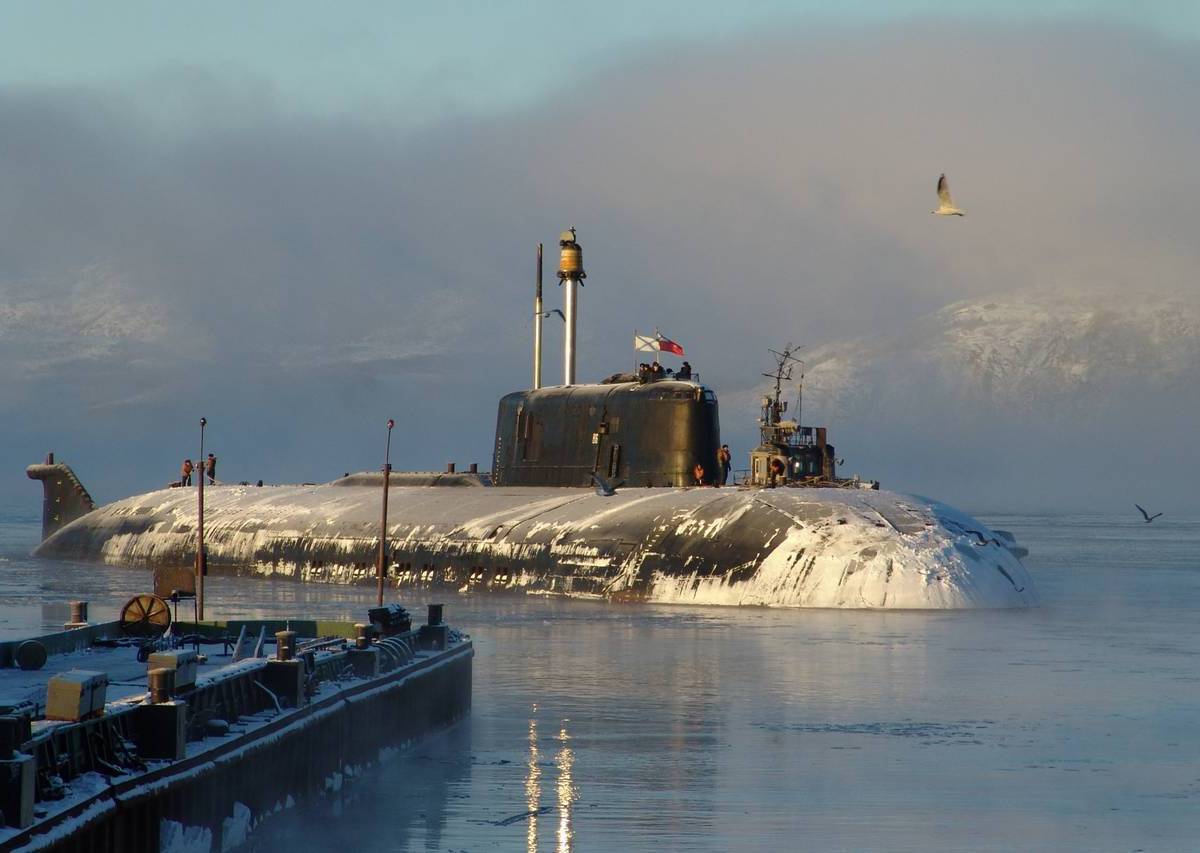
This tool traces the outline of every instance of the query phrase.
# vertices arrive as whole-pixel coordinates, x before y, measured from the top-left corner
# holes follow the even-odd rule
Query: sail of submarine
[[[739,488],[713,488],[720,437],[717,396],[697,379],[617,374],[595,384],[575,383],[578,288],[586,275],[574,228],[560,236],[560,269],[565,307],[564,384],[541,388],[541,256],[535,312],[534,388],[505,395],[499,402],[491,473],[392,473],[389,492],[390,516],[386,536],[390,583],[402,589],[447,588],[467,592],[509,592],[668,603],[893,609],[1006,608],[1036,605],[1037,594],[1012,537],[937,501],[871,488],[838,477],[825,433],[782,420],[778,396],[764,400],[763,443],[751,453],[751,474]],[[382,474],[367,472],[320,485],[209,485],[204,500],[208,573],[281,577],[307,581],[345,583],[374,581]],[[165,488],[97,507],[71,469],[51,458],[26,472],[44,484],[43,537],[36,556],[125,566],[186,569],[196,562],[196,502],[189,488]],[[619,485],[614,494],[593,487],[594,475]],[[697,462],[705,468],[703,486],[693,485]]]

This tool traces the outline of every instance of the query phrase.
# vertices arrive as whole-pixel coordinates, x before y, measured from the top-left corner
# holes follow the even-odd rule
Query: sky
[[[719,43],[730,38],[763,37],[773,32],[875,25],[902,27],[912,20],[957,20],[987,23],[1036,23],[1077,20],[1150,30],[1170,38],[1193,38],[1200,33],[1200,8],[1185,0],[1131,4],[1122,0],[954,0],[849,0],[835,5],[809,0],[739,3],[623,0],[593,5],[524,0],[502,4],[485,2],[401,3],[364,0],[334,11],[318,0],[246,4],[219,0],[199,7],[148,1],[103,4],[64,1],[51,4],[6,2],[0,7],[3,23],[0,81],[13,86],[137,88],[149,78],[196,71],[268,90],[289,110],[320,115],[383,113],[405,124],[421,124],[469,113],[499,113],[569,88],[597,70],[615,67],[640,54],[669,53],[684,44]],[[154,111],[163,104],[142,104]]]
[[[160,3],[0,5],[0,377],[0,505],[37,507],[38,494],[21,469],[54,449],[102,501],[163,485],[197,449],[201,415],[227,480],[318,481],[378,465],[387,417],[397,419],[396,467],[438,469],[447,461],[488,463],[498,396],[528,384],[533,247],[576,225],[589,275],[581,300],[580,379],[595,379],[633,364],[630,335],[657,326],[686,345],[691,361],[721,397],[723,433],[742,453],[754,443],[754,405],[769,346],[793,340],[814,348],[897,334],[950,304],[1036,289],[1082,299],[1123,289],[1188,300],[1195,293],[1195,160],[1200,124],[1189,98],[1200,79],[1200,13],[1186,3],[1066,3],[853,3],[831,13],[818,3],[704,4],[447,4],[409,9],[396,4],[207,4],[201,12]],[[1155,428],[1155,469],[1126,475],[1137,494],[1185,503],[1196,403],[1181,401],[1178,383],[1148,396],[1130,376],[1082,397],[1075,431],[1040,409],[1019,411],[981,398],[934,393],[902,423],[871,423],[814,398],[858,470],[885,472],[885,486],[939,496],[970,509],[1110,507],[1095,460],[1123,453],[1123,437],[1092,426],[1102,413]],[[929,218],[934,180],[945,170],[968,217],[951,223]],[[546,376],[558,377],[561,331],[549,325]],[[998,436],[1036,435],[1042,455]],[[916,400],[932,381],[914,377]],[[972,428],[955,426],[965,406]]]

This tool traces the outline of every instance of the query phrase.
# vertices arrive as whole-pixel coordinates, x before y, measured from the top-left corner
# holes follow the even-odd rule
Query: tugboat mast
[[[786,443],[787,436],[782,434],[785,430],[791,432],[790,428],[781,426],[787,406],[782,399],[783,382],[791,382],[794,368],[799,365],[803,371],[803,361],[794,355],[803,345],[794,345],[789,342],[782,351],[768,350],[776,358],[777,364],[775,372],[762,374],[765,378],[774,379],[774,392],[772,397],[764,398],[763,412],[760,421],[760,439],[763,444]]]
[[[762,397],[762,412],[759,419],[760,445],[751,451],[750,484],[758,486],[836,486],[856,485],[858,481],[840,479],[837,475],[837,461],[834,447],[827,442],[828,430],[821,426],[805,426],[800,419],[803,389],[804,362],[796,354],[803,347],[789,343],[782,351],[768,350],[776,360],[775,371],[761,375],[774,381],[773,393]],[[792,381],[796,367],[801,370],[795,417],[784,419],[789,406],[783,399],[784,384]]]

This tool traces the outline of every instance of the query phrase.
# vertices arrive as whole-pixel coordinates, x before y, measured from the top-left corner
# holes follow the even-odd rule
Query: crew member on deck
[[[695,485],[700,486],[704,485],[705,470],[701,463],[697,462],[694,467],[693,474],[695,481]]]
[[[717,453],[718,468],[720,472],[720,480],[719,485],[723,486],[727,484],[731,465],[731,452],[728,445],[726,444],[721,446]]]
[[[217,459],[213,453],[209,453],[205,465],[205,469],[209,485],[215,485],[215,475]]]
[[[679,380],[690,380],[692,377],[692,369],[690,363],[685,360],[682,363],[677,371],[676,370],[675,378]]]
[[[190,486],[193,469],[193,463],[189,458],[184,460],[181,470],[180,486]]]

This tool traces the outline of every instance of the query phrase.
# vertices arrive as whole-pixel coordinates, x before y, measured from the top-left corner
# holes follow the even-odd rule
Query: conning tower
[[[575,228],[560,233],[560,264],[557,274],[564,288],[564,382],[558,387],[540,387],[541,336],[538,324],[542,317],[540,265],[535,300],[534,389],[507,394],[499,403],[492,474],[494,486],[592,486],[594,473],[618,486],[694,486],[696,464],[704,469],[703,482],[715,483],[717,449],[720,445],[717,397],[690,374],[681,379],[660,375],[615,374],[599,384],[576,384],[577,289],[586,277]]]
[[[627,486],[694,486],[693,468],[698,462],[705,470],[705,483],[714,483],[717,450],[720,446],[718,406],[714,392],[694,381],[662,380],[648,382],[624,381],[554,387],[511,393],[500,399],[492,477],[495,486],[552,486],[575,487],[592,485],[592,472]]]

